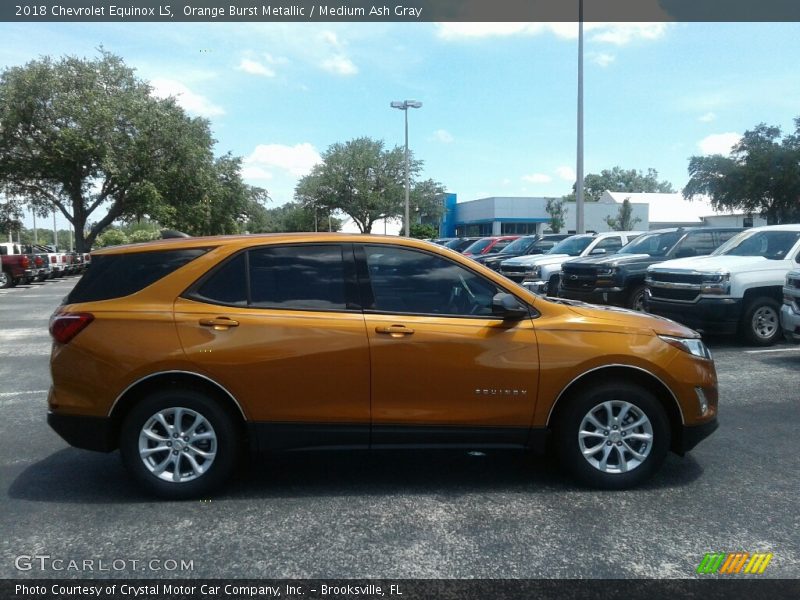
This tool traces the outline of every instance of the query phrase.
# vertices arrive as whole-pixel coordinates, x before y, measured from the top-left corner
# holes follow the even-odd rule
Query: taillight
[[[94,315],[90,313],[54,313],[50,319],[49,330],[52,337],[59,343],[66,344],[70,341],[91,323],[94,319]]]
[[[34,260],[37,267],[39,267],[43,266],[43,262],[41,258],[42,257],[36,256]]]
[[[28,269],[30,266],[30,261],[28,257],[24,255],[23,255],[21,259],[20,263],[23,269]]]
[[[56,263],[57,261],[56,256],[50,256],[50,262],[52,263]]]

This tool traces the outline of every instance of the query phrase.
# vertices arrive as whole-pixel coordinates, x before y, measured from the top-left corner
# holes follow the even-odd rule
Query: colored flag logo
[[[736,553],[706,553],[703,559],[695,571],[699,574],[763,574],[773,557],[773,553],[758,553],[738,552]]]

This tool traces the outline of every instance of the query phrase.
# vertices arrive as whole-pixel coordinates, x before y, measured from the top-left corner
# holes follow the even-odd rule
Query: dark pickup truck
[[[644,311],[645,280],[647,268],[651,265],[676,258],[708,255],[723,243],[739,232],[742,228],[726,228],[699,227],[695,228],[671,228],[652,231],[640,236],[613,255],[579,258],[563,263],[558,296],[598,304],[609,304]]]
[[[0,243],[0,259],[2,262],[2,277],[0,277],[0,287],[5,288],[12,287],[20,283],[30,283],[38,277],[39,272],[35,265],[33,256],[22,253],[19,244],[7,242],[5,243]]]

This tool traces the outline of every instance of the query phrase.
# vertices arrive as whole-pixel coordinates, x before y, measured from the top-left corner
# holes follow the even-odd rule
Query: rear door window
[[[258,247],[242,252],[220,265],[200,281],[186,296],[199,301],[218,305],[296,310],[338,311],[346,309],[345,272],[342,245],[298,244],[296,245]]]
[[[295,245],[258,248],[249,251],[249,278],[251,289],[251,306],[258,308],[276,308],[310,310],[346,310],[344,265],[341,245]]]

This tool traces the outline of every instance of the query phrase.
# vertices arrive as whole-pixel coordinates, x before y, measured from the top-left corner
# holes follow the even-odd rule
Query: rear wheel
[[[203,393],[189,389],[171,389],[154,393],[137,404],[125,418],[120,435],[120,451],[125,466],[145,488],[156,495],[172,499],[195,498],[207,495],[227,479],[238,464],[241,438],[236,423],[227,410]]]
[[[670,444],[669,422],[664,408],[652,394],[640,386],[621,383],[597,386],[583,391],[571,399],[560,415],[555,426],[556,446],[560,460],[581,482],[593,487],[609,489],[623,489],[636,486],[651,476],[664,460]]]
[[[12,287],[15,285],[14,278],[6,271],[0,271],[0,289],[4,289]]]
[[[781,335],[780,316],[780,308],[778,302],[768,297],[758,297],[748,304],[741,322],[742,334],[749,343],[759,346],[769,346],[774,344]]]

